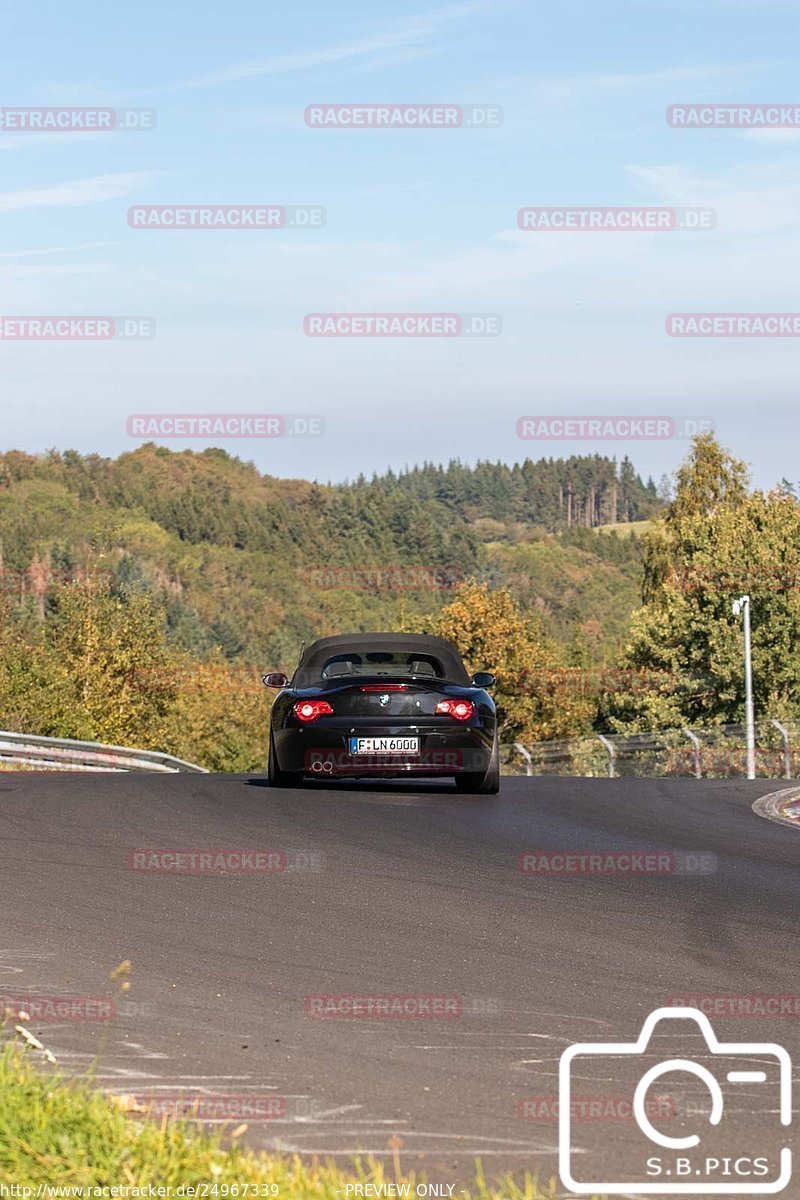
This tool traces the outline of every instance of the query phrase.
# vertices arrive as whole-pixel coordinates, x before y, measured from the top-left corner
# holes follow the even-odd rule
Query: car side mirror
[[[284,673],[276,672],[266,674],[262,676],[262,682],[267,687],[280,689],[286,687],[289,682],[288,678]]]
[[[482,671],[474,674],[471,680],[471,686],[482,688],[491,688],[496,682],[496,676],[489,672]]]

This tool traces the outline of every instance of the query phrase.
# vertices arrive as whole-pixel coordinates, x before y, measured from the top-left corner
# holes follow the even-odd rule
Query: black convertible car
[[[460,792],[495,793],[499,791],[499,762],[495,705],[486,690],[496,681],[491,673],[481,672],[469,677],[457,649],[447,641],[432,636],[385,633],[357,633],[320,639],[304,650],[292,680],[278,673],[263,676],[264,685],[281,689],[272,707],[269,748],[269,782],[278,787],[300,786],[306,777],[364,777],[453,776]]]

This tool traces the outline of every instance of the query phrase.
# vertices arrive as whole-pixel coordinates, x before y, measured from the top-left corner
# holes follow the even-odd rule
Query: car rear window
[[[383,651],[361,653],[346,652],[331,656],[325,661],[321,673],[323,679],[354,677],[396,676],[444,678],[445,672],[441,662],[434,656],[418,653],[394,653]]]

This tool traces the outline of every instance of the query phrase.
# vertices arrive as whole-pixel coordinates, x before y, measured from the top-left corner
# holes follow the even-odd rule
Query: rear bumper
[[[303,771],[312,776],[370,776],[374,777],[449,776],[465,773],[485,773],[490,762],[495,730],[477,726],[462,727],[380,726],[361,724],[356,728],[326,724],[302,729],[291,728],[273,732],[280,770],[296,772]],[[374,737],[419,737],[419,755],[351,755],[348,740],[355,735]]]

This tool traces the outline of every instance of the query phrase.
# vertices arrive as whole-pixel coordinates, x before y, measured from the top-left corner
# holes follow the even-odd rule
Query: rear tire
[[[270,733],[268,768],[268,780],[270,787],[281,788],[297,788],[303,785],[304,772],[289,772],[281,770],[278,765],[273,737]]]
[[[485,773],[462,773],[455,776],[456,790],[463,793],[482,794],[498,794],[500,787],[499,747],[496,733],[495,735],[490,761]]]

